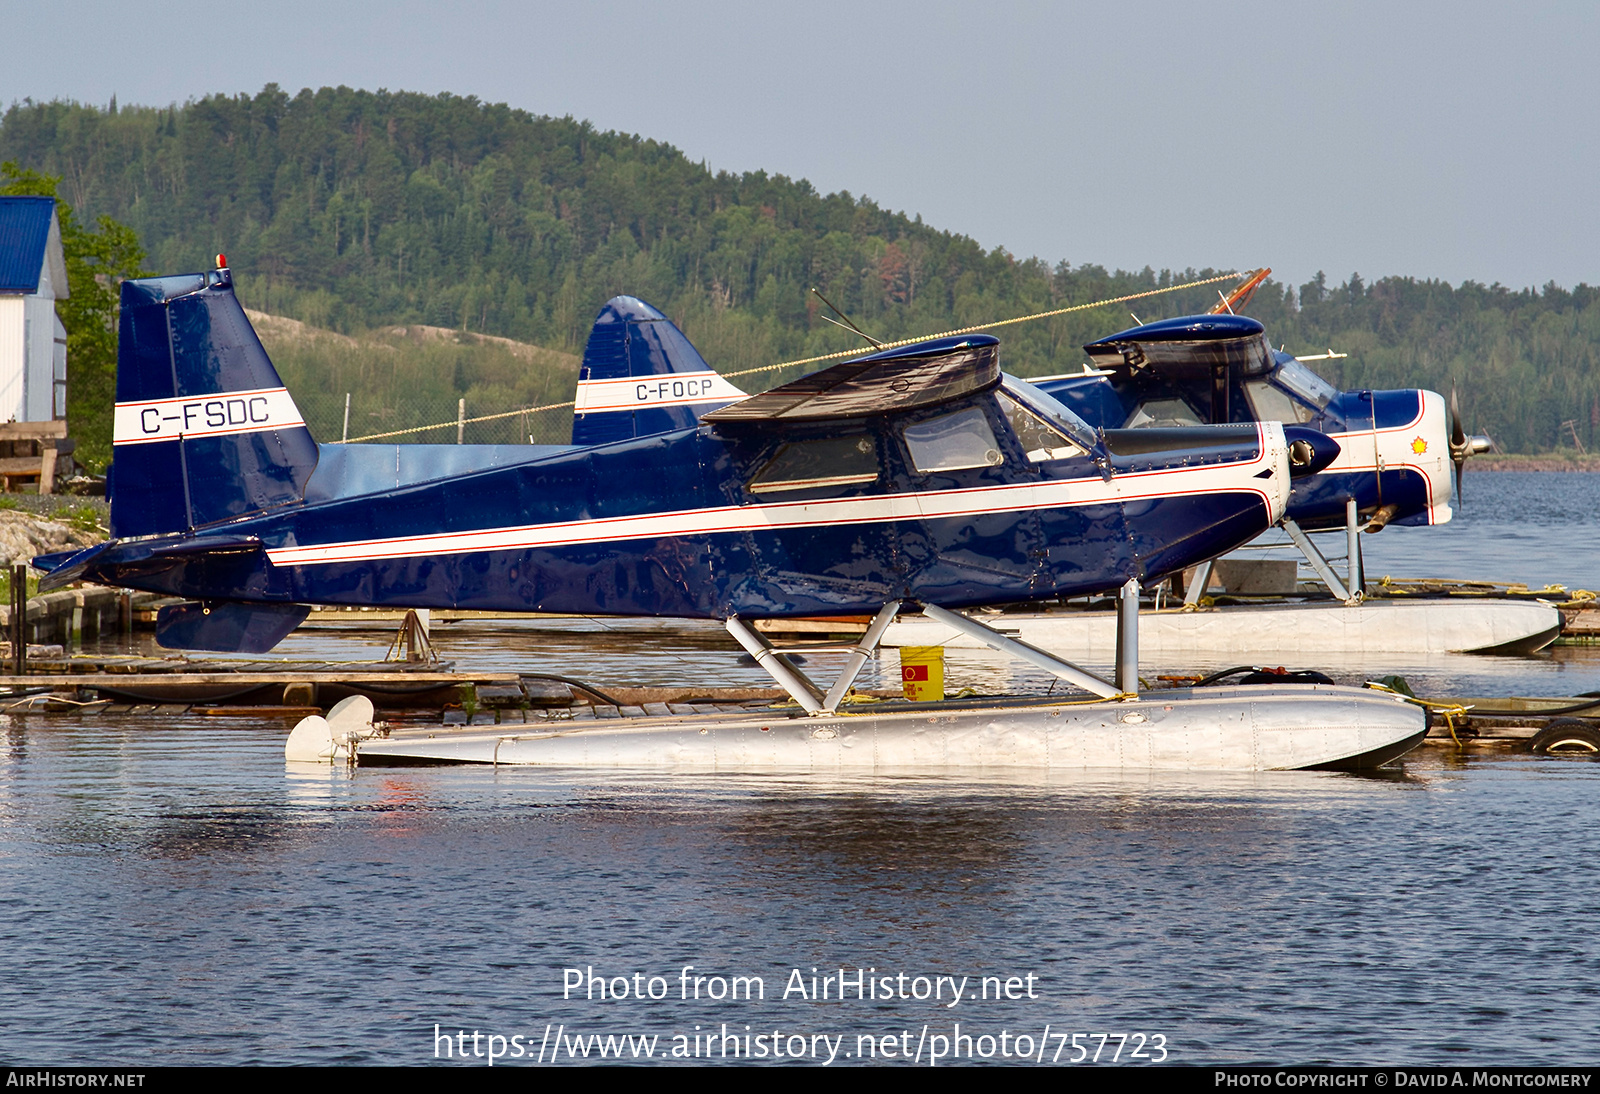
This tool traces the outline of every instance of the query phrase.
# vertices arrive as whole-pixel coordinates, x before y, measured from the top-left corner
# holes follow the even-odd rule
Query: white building
[[[68,297],[68,284],[54,199],[42,197],[0,197],[0,423],[64,421],[66,414],[66,332],[55,310],[55,300]]]

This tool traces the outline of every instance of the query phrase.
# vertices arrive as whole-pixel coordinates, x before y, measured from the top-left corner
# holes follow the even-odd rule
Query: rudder
[[[317,446],[234,295],[230,270],[223,266],[206,273],[122,282],[113,460],[109,478],[112,535],[119,538],[178,532],[301,500],[317,461]]]
[[[683,333],[660,311],[635,297],[618,296],[608,302],[598,315],[585,348],[575,402],[572,444],[588,446],[694,427],[704,413],[745,397],[746,393],[713,371]]]

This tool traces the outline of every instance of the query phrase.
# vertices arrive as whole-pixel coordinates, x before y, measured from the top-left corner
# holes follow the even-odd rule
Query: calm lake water
[[[491,1047],[507,1066],[588,1049],[593,1063],[614,1034],[622,1052],[801,1059],[925,1066],[939,1053],[1014,1064],[1023,1050],[1049,1064],[1100,1053],[1100,1063],[1268,1063],[1595,1064],[1600,1021],[1600,947],[1593,940],[1600,762],[1422,749],[1389,774],[884,777],[702,777],[468,768],[287,770],[281,752],[288,721],[203,717],[8,716],[0,728],[0,1003],[8,1064],[376,1063],[485,1065]],[[1369,571],[1599,586],[1600,476],[1468,474],[1468,509],[1452,526],[1363,536]],[[582,675],[599,683],[760,682],[717,629],[575,622],[437,628],[436,641],[459,662]],[[1600,689],[1600,649],[1571,647],[1530,658],[1443,658],[1411,665],[1336,666],[1342,680],[1400,670],[1439,693],[1564,694]],[[383,656],[383,636],[314,629],[285,642],[284,656]],[[952,655],[953,678],[1042,686],[1003,665]],[[572,983],[604,977],[605,999]]]

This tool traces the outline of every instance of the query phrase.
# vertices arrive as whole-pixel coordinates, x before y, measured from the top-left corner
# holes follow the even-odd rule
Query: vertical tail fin
[[[300,500],[317,460],[317,446],[234,295],[230,272],[226,267],[202,274],[125,281],[122,285],[114,437],[114,460],[109,483],[112,534],[120,538],[181,531]]]
[[[693,427],[704,413],[745,397],[745,393],[713,371],[679,329],[657,309],[637,298],[620,296],[608,301],[597,317],[585,349],[576,398],[572,444],[587,446]]]

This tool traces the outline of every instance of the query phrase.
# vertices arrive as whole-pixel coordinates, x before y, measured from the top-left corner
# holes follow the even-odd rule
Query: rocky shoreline
[[[1574,472],[1600,472],[1600,455],[1586,456],[1570,455],[1482,455],[1473,457],[1469,465],[1470,471]]]

